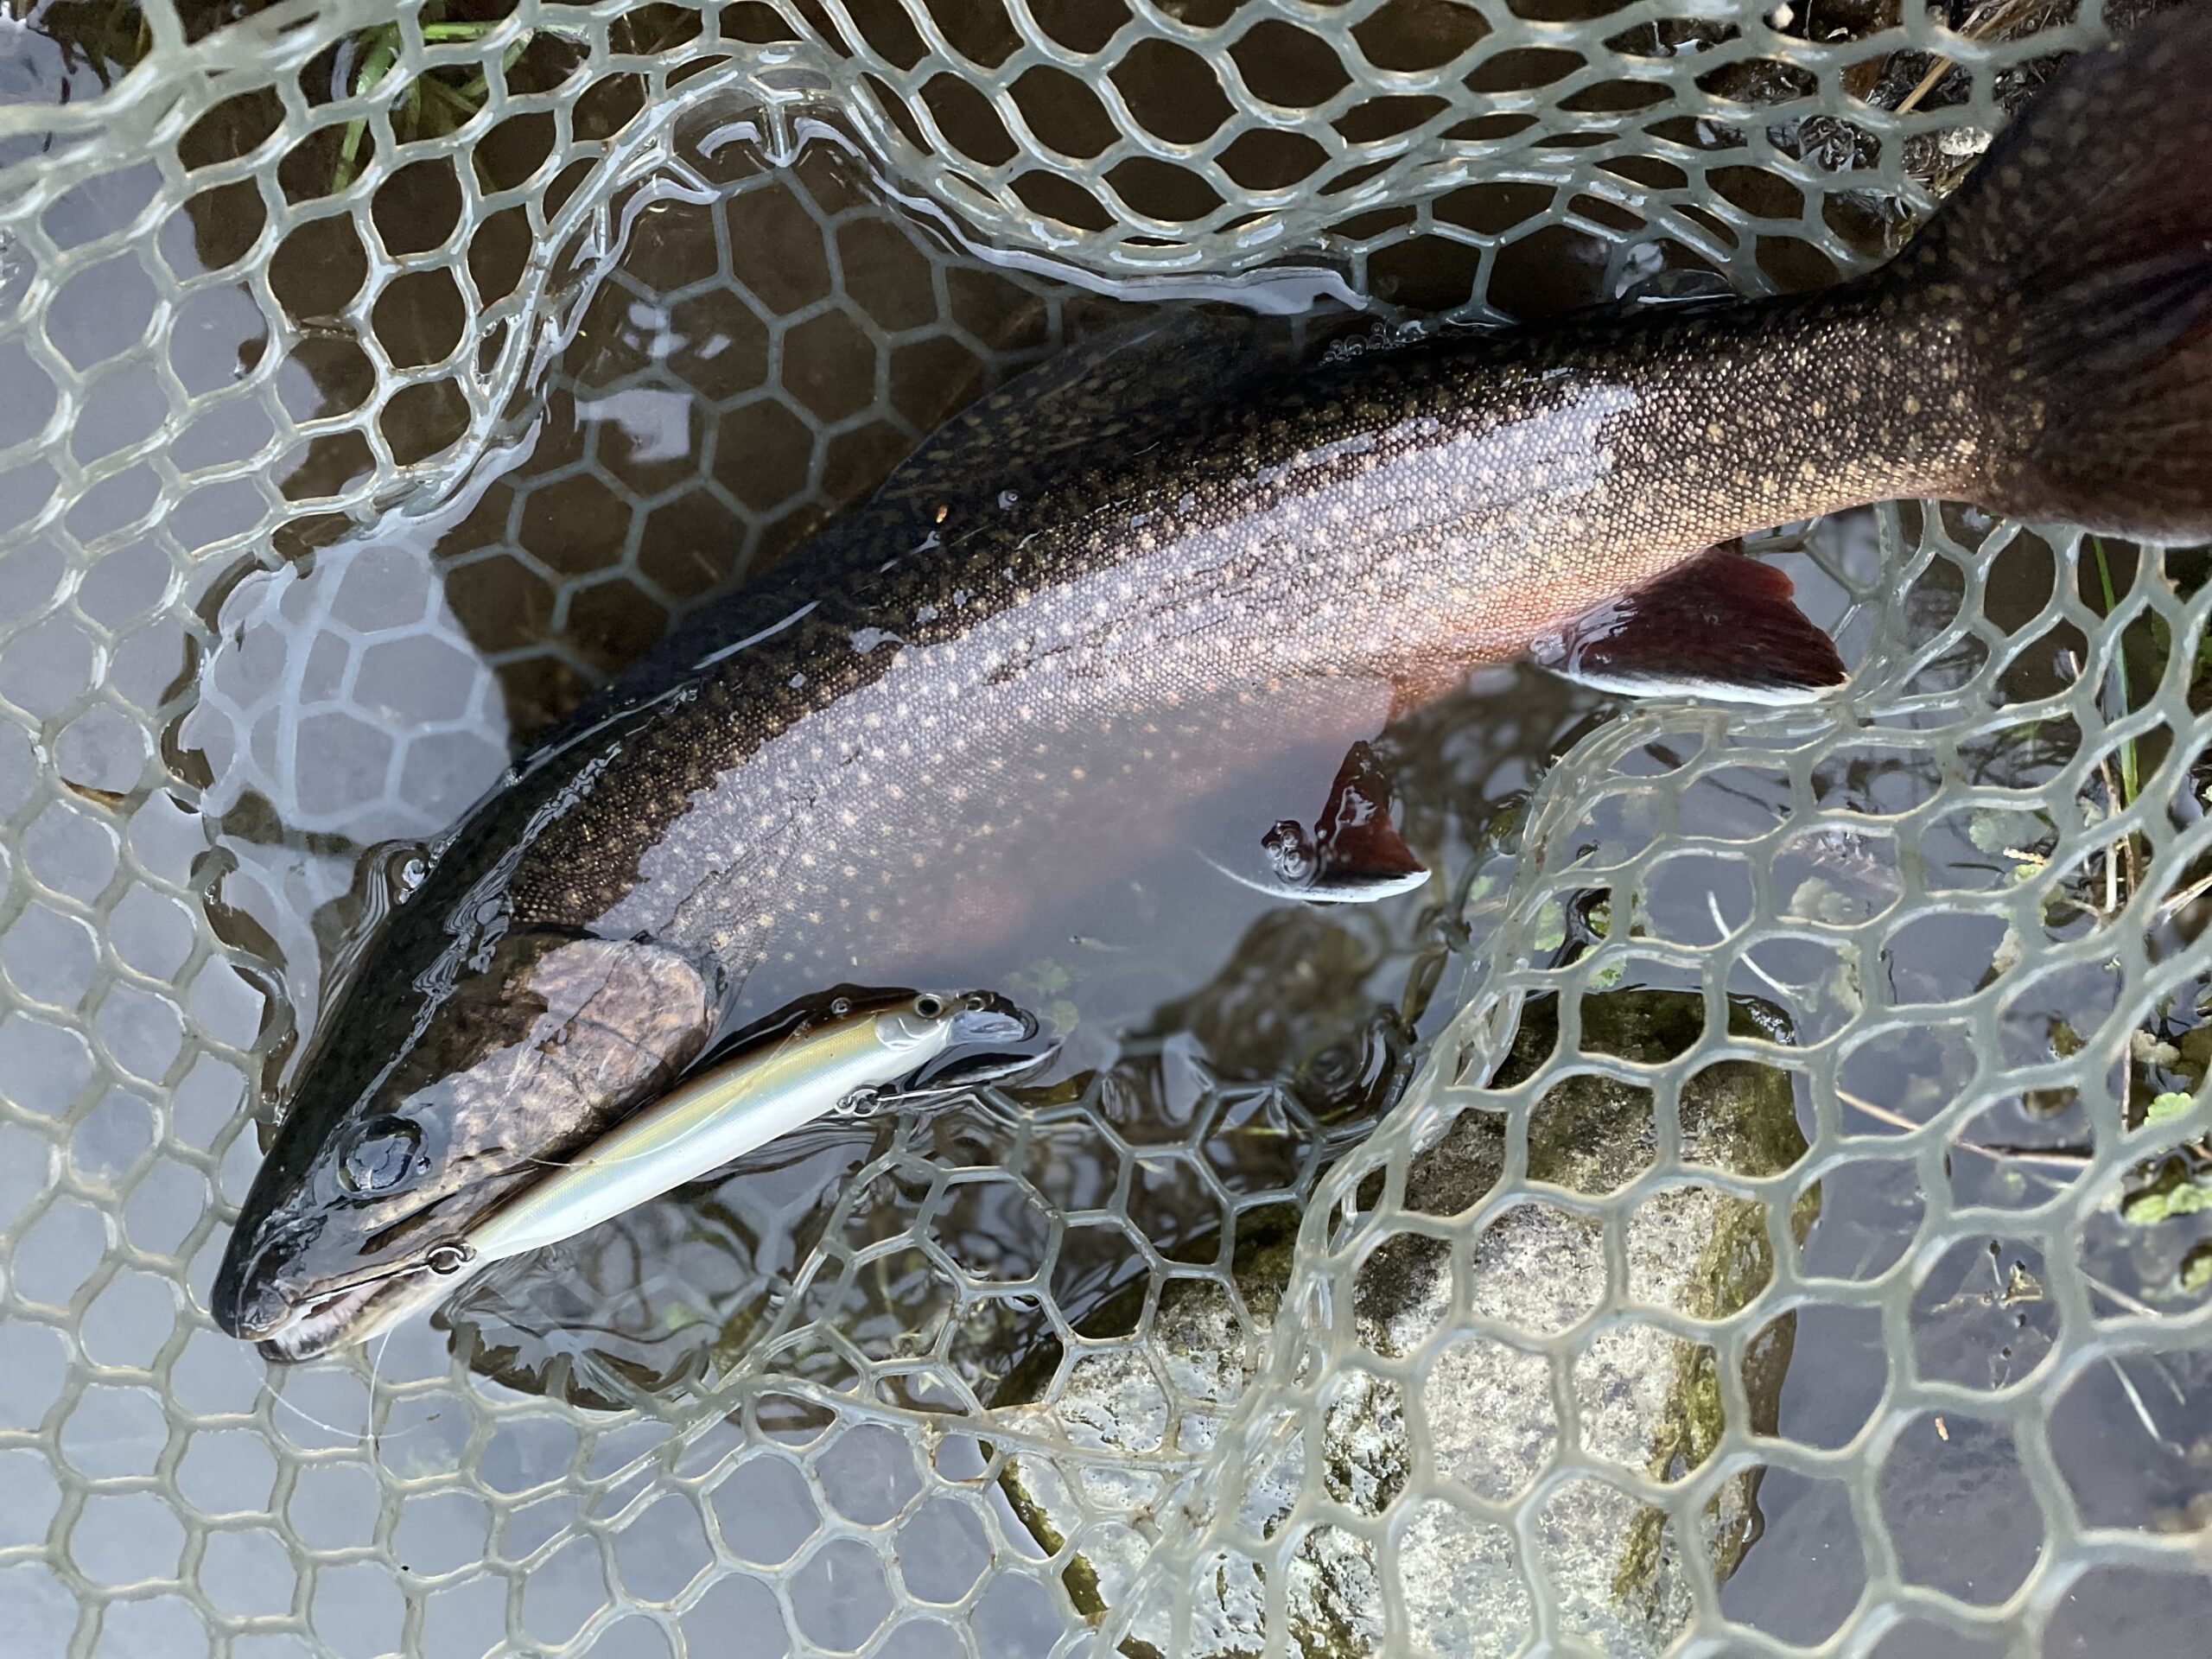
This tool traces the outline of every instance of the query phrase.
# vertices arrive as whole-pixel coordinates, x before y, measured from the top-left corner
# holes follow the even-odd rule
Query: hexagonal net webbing
[[[2145,6],[1559,0],[749,0],[730,6],[45,0],[0,18],[0,1603],[24,1653],[1030,1654],[2182,1654],[2202,1630],[2212,1120],[2207,1106],[2208,558],[1908,502],[1765,537],[1854,668],[1847,695],[1798,712],[1609,704],[1511,670],[1412,724],[1395,751],[1452,897],[1331,919],[1285,912],[1080,1087],[876,1122],[838,1154],[624,1218],[544,1270],[496,1276],[385,1344],[272,1373],[206,1314],[215,1259],[329,972],[410,861],[539,731],[711,594],[787,553],[970,400],[1143,307],[1216,301],[1287,352],[1430,315],[1531,321],[1594,302],[1818,287],[1893,251],[2063,58]]]

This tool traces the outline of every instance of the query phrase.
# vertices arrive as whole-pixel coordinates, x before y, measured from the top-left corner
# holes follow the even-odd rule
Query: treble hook
[[[836,1116],[849,1119],[865,1119],[889,1112],[920,1109],[970,1096],[983,1085],[1008,1084],[1042,1068],[1058,1056],[1062,1045],[1056,1040],[1039,1052],[959,1065],[937,1077],[914,1083],[861,1089],[845,1097],[833,1110]]]

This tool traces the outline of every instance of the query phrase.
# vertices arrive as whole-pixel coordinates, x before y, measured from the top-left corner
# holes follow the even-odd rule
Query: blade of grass
[[[435,94],[462,124],[474,118],[483,108],[480,99],[472,99],[470,93],[481,92],[484,84],[480,77],[463,88],[456,89],[433,73],[423,76],[420,83],[427,93]]]
[[[1979,11],[1967,19],[1959,32],[1963,38],[1977,40],[1993,34],[2012,21],[2014,14],[2025,9],[2028,0],[2002,0],[1996,6]],[[1950,57],[1936,54],[1928,72],[1897,105],[1896,113],[1902,114],[1911,112],[1956,64]]]
[[[2123,806],[2132,804],[2140,786],[2135,741],[2131,737],[2120,747],[2120,754]],[[2107,557],[2101,538],[2093,535],[2087,538],[2094,556],[2102,592],[2105,616],[2109,619],[2116,609],[2117,602]],[[2120,714],[2124,717],[2132,712],[2132,696],[2123,637],[2115,653],[2115,671],[2120,698]]]
[[[364,58],[354,87],[355,96],[366,95],[389,74],[397,60],[397,41],[396,30],[389,27],[376,31],[377,41]],[[350,184],[355,174],[359,150],[366,130],[365,118],[358,118],[346,124],[334,181],[340,190]]]

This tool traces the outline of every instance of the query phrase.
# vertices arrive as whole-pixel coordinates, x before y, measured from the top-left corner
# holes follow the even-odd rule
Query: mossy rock
[[[1231,1300],[1217,1282],[1173,1281],[1141,1329],[1143,1296],[1094,1317],[1090,1331],[1123,1338],[1122,1363],[1081,1375],[1052,1363],[1024,1369],[999,1395],[1001,1408],[1029,1432],[1081,1438],[1095,1450],[1156,1450],[1166,1377],[1217,1421],[1242,1392],[1293,1268],[1295,1217],[1274,1210],[1240,1224],[1232,1274],[1250,1325],[1226,1317]],[[1733,1059],[1701,1068],[1679,1091],[1682,1158],[1692,1178],[1648,1196],[1624,1222],[1645,1293],[1694,1319],[1722,1319],[1749,1304],[1772,1276],[1766,1205],[1694,1179],[1694,1166],[1757,1179],[1786,1171],[1805,1154],[1789,1074],[1779,1067]],[[1545,1571],[1570,1591],[1578,1627],[1618,1654],[1662,1652],[1689,1614],[1679,1540],[1659,1512],[1594,1481],[1589,1501],[1560,1516],[1585,1535]],[[1714,1349],[1637,1322],[1590,1344],[1577,1359],[1577,1387],[1613,1390],[1611,1457],[1662,1479],[1681,1478],[1708,1459],[1726,1425]],[[1586,1193],[1614,1192],[1649,1166],[1658,1143],[1652,1090],[1618,1077],[1577,1072],[1549,1086],[1530,1109],[1530,1166],[1535,1179]],[[1389,1637],[1370,1555],[1350,1533],[1313,1534],[1291,1562],[1289,1637],[1301,1659],[1375,1652]],[[1408,1232],[1373,1252],[1355,1283],[1354,1320],[1361,1344],[1382,1357],[1417,1348],[1450,1313],[1454,1290],[1444,1242]],[[1324,1479],[1338,1501],[1376,1515],[1401,1500],[1415,1461],[1396,1384],[1385,1382],[1356,1400],[1332,1396],[1319,1449]],[[1491,1219],[1477,1270],[1559,1281],[1588,1302],[1605,1294],[1603,1222],[1534,1204]],[[1702,997],[1672,991],[1618,990],[1582,999],[1579,1050],[1655,1065],[1688,1052],[1705,1029]],[[1496,1187],[1504,1167],[1504,1115],[1478,1107],[1462,1113],[1407,1171],[1408,1207],[1440,1217],[1467,1211]],[[1480,1549],[1455,1560],[1446,1542],[1420,1569],[1454,1592],[1433,1599],[1468,1610],[1452,1632],[1428,1631],[1429,1645],[1513,1652],[1527,1609],[1517,1568]],[[1479,1466],[1488,1435],[1551,1414],[1548,1382],[1520,1382],[1510,1370],[1453,1373],[1482,1384],[1457,1401],[1425,1395],[1420,1414],[1437,1446],[1452,1444]],[[1001,1478],[1017,1516],[1055,1554],[1103,1508],[1094,1482],[1074,1501],[1084,1470],[1027,1453],[1010,1459]],[[1143,1535],[1109,1527],[1111,1542],[1081,1538],[1064,1572],[1077,1606],[1102,1620],[1144,1557]],[[1728,1480],[1705,1511],[1700,1541],[1722,1579],[1734,1569],[1755,1521],[1756,1475]],[[1745,1376],[1758,1431],[1771,1431],[1795,1330],[1784,1314],[1751,1344]],[[1559,1042],[1557,1004],[1529,1003],[1494,1086],[1508,1089],[1533,1078]],[[1250,1637],[1224,1580],[1221,1608],[1200,1608],[1192,1659],[1227,1659]],[[1773,1009],[1731,1007],[1736,1034],[1770,1036],[1784,1027]],[[1813,1192],[1794,1205],[1790,1230],[1802,1238],[1818,1207]],[[1273,1501],[1258,1475],[1236,1494],[1245,1507]],[[1135,1505],[1178,1500],[1162,1475]],[[1122,1643],[1131,1659],[1157,1651],[1147,1631]],[[1197,1353],[1205,1343],[1231,1343],[1236,1352]]]

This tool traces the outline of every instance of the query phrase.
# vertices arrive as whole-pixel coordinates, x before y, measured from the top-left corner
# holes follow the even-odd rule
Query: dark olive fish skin
[[[1939,495],[2169,539],[2212,534],[2212,203],[2195,161],[2212,142],[2212,16],[2147,25],[2134,51],[2077,62],[1899,262],[1833,291],[1699,315],[1665,312],[1364,356],[1028,446],[1020,410],[988,411],[924,448],[878,501],[658,648],[476,809],[385,927],[338,1000],[232,1236],[214,1298],[219,1323],[297,1358],[375,1328],[375,1288],[317,1304],[318,1286],[420,1250],[661,1089],[720,1029],[837,982],[901,985],[950,956],[985,969],[1039,892],[1141,868],[1190,831],[1182,803],[1249,792],[1251,837],[1316,796],[1306,772],[1268,794],[1290,754],[1334,761],[1391,717],[1740,533],[1895,496]]]

